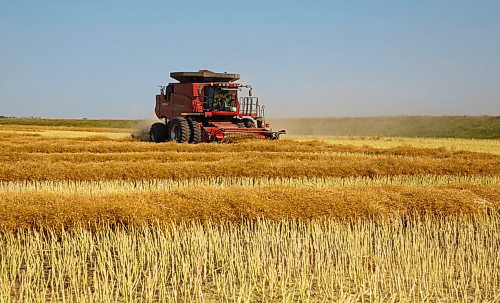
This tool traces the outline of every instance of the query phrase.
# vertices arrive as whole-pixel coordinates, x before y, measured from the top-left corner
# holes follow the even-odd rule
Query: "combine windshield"
[[[214,111],[236,111],[237,94],[235,90],[231,90],[227,88],[217,87],[205,87],[205,97],[209,110]]]

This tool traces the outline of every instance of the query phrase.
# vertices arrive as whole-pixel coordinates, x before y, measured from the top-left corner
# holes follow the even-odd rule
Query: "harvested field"
[[[100,231],[93,232],[83,228],[57,234],[30,230],[0,238],[0,254],[4,256],[0,265],[0,297],[5,298],[13,297],[21,301],[36,301],[105,302],[109,301],[180,302],[458,302],[499,302],[498,288],[500,275],[498,250],[500,219],[498,213],[445,217],[428,215],[418,219],[400,220],[396,218],[379,222],[359,219],[349,223],[333,220],[314,220],[248,221],[241,224],[225,223],[186,223],[137,228],[129,228],[103,225]]]
[[[0,301],[153,301],[235,302],[239,301],[292,302],[355,302],[360,301],[383,302],[498,302],[500,285],[500,154],[495,140],[434,139],[393,139],[382,144],[379,138],[332,138],[316,140],[244,141],[228,144],[156,144],[134,141],[125,132],[108,129],[63,129],[10,125],[0,128]],[[61,131],[57,136],[42,136],[43,131]],[[108,133],[124,136],[117,139]]]
[[[500,155],[465,151],[451,151],[444,148],[425,149],[408,146],[388,148],[379,148],[329,144],[319,141],[298,142],[286,140],[273,142],[252,141],[235,144],[201,144],[197,145],[157,144],[123,140],[116,141],[100,137],[93,137],[89,140],[65,139],[29,138],[20,136],[5,139],[0,144],[1,151],[0,181],[47,180],[105,180],[188,179],[223,177],[285,178],[290,177],[369,177],[411,175],[497,176],[500,172]]]
[[[392,148],[405,146],[409,146],[417,148],[429,148],[433,149],[438,148],[445,148],[451,151],[465,151],[500,154],[500,140],[496,139],[467,139],[445,138],[421,138],[399,137],[368,137],[342,136],[338,137],[330,136],[286,136],[288,138],[300,141],[308,141],[317,140],[331,144],[348,145],[352,145],[361,147],[366,146],[377,148]]]

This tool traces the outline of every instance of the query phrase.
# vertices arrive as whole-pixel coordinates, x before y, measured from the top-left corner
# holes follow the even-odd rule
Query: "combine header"
[[[164,120],[166,123],[154,123],[150,130],[150,140],[156,142],[175,141],[181,143],[185,142],[192,143],[220,141],[233,134],[246,134],[262,138],[279,139],[280,134],[285,134],[285,130],[275,131],[271,130],[265,120],[264,106],[259,104],[259,98],[252,95],[252,86],[234,82],[240,78],[239,74],[217,73],[206,70],[201,70],[197,72],[173,72],[169,75],[180,83],[170,83],[166,86],[160,86],[160,94],[156,96],[156,103],[155,112],[158,118]],[[246,91],[246,96],[238,96],[241,91]]]

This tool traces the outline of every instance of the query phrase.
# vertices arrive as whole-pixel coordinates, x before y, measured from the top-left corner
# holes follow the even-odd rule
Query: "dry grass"
[[[442,148],[428,149],[408,147],[379,148],[329,144],[317,141],[307,142],[281,141],[268,142],[253,141],[234,144],[156,144],[123,140],[119,141],[94,137],[89,140],[32,138],[19,137],[8,138],[0,143],[0,181],[45,180],[108,180],[183,179],[221,177],[257,177],[276,178],[299,177],[342,177],[365,176],[369,177],[411,175],[430,175],[497,176],[500,172],[500,155],[462,151],[452,151]]]
[[[0,126],[0,139],[17,139],[20,137],[32,139],[41,138],[65,138],[69,139],[73,138],[80,139],[96,138],[105,139],[131,139],[130,130],[125,130],[117,129],[119,130],[107,129],[88,129],[82,128],[77,130],[67,127],[26,127]]]
[[[134,183],[120,186],[118,190],[96,192],[91,189],[101,186],[94,182],[87,183],[90,189],[71,192],[72,184],[59,186],[62,190],[54,191],[43,187],[39,188],[28,185],[20,190],[18,184],[12,184],[13,189],[0,192],[0,228],[4,230],[13,230],[25,228],[72,228],[83,223],[94,228],[104,224],[120,224],[138,226],[155,222],[208,221],[214,222],[223,221],[239,222],[251,219],[266,218],[276,220],[288,218],[302,219],[323,218],[340,219],[406,217],[410,215],[432,213],[446,215],[477,212],[488,209],[495,211],[500,211],[500,186],[496,185],[453,184],[432,186],[376,184],[361,185],[323,186],[320,182],[314,183],[308,181],[284,184],[277,182],[273,185],[243,186],[234,185],[222,186],[198,185],[173,188],[166,190],[150,185],[148,190],[134,190]]]
[[[404,141],[420,147],[392,145],[332,144],[322,141],[240,141],[235,144],[153,144],[126,139],[114,140],[100,135],[81,138],[48,138],[24,130],[20,132],[0,132],[0,301],[26,301],[105,302],[109,301],[216,302],[499,302],[500,277],[500,156],[492,142],[451,140],[447,146],[440,141]]]
[[[64,126],[50,126],[28,125],[0,125],[0,132],[10,132],[17,133],[22,132],[36,132],[57,131],[61,131],[91,133],[125,133],[129,134],[134,130],[130,128],[112,128],[110,127],[106,128],[86,127]]]
[[[155,226],[147,228],[129,228],[105,226],[97,233],[82,229],[56,234],[31,230],[0,237],[0,297],[27,302],[43,301],[90,302],[122,301],[127,302],[387,302],[499,302],[498,286],[500,282],[499,257],[498,253],[500,221],[498,213],[483,213],[472,216],[443,217],[432,215],[402,220],[395,218],[381,222],[360,219],[349,223],[326,220],[299,221],[295,220],[271,221],[266,220],[248,221],[243,224],[221,223],[189,223]]]
[[[164,179],[130,180],[73,181],[69,180],[57,181],[20,181],[0,182],[0,192],[13,193],[31,191],[43,191],[65,193],[98,194],[132,192],[166,191],[174,189],[192,188],[196,187],[227,188],[235,186],[245,188],[249,188],[281,186],[325,188],[353,186],[394,185],[421,186],[456,185],[477,185],[500,186],[500,176],[462,176],[446,175],[442,176],[434,175],[414,175],[412,176],[392,176],[372,178],[368,177],[328,178],[315,177],[311,178],[225,178],[221,177],[211,178],[183,179],[178,180]]]
[[[496,139],[467,139],[445,138],[421,138],[399,137],[367,137],[345,136],[287,136],[287,139],[291,139],[301,141],[307,141],[316,140],[332,144],[338,144],[360,146],[368,146],[376,148],[391,148],[409,146],[420,148],[445,148],[451,151],[465,151],[489,153],[500,155],[500,140]]]
[[[238,221],[263,217],[275,219],[290,218],[310,219],[322,217],[341,218],[403,216],[409,213],[469,213],[487,208],[498,209],[499,193],[500,155],[463,151],[451,151],[444,148],[425,149],[407,146],[388,148],[332,144],[318,141],[299,142],[289,141],[244,141],[237,144],[157,144],[92,137],[88,140],[12,137],[0,142],[0,173],[1,221],[5,230],[29,227],[42,227],[75,226],[82,222],[95,226],[103,223],[140,225],[158,221],[167,222],[188,220],[215,221],[221,220]]]

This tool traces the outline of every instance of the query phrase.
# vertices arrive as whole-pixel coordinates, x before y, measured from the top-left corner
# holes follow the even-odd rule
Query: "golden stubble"
[[[268,141],[242,140],[234,144],[155,144],[127,139],[113,140],[98,133],[87,138],[65,138],[62,129],[55,139],[39,135],[45,129],[24,127],[0,134],[0,301],[128,302],[499,302],[500,159],[494,143],[458,140],[447,142],[413,139],[404,141],[405,146],[368,142],[368,147],[357,141],[351,145],[314,141]]]

